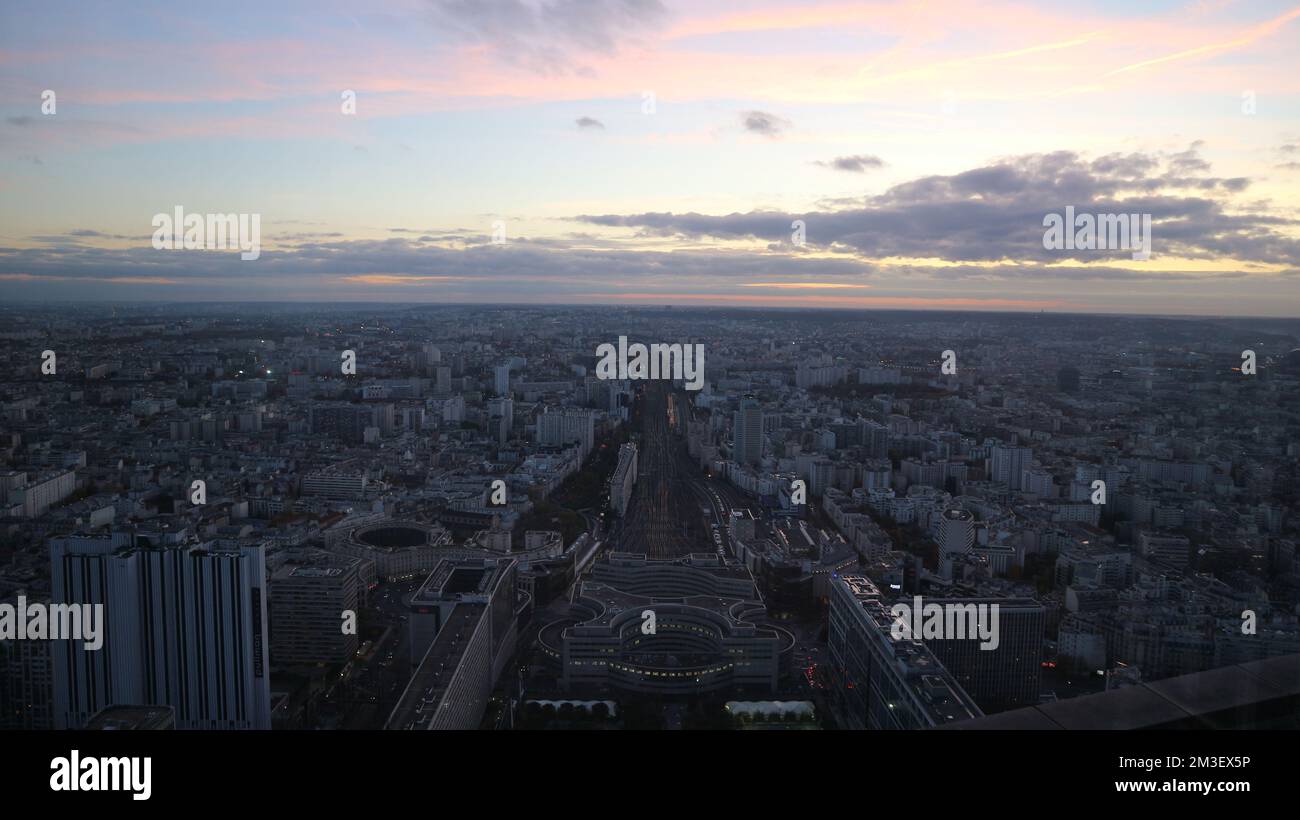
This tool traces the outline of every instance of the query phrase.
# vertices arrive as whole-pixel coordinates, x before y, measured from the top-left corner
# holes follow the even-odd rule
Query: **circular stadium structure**
[[[387,549],[400,549],[429,545],[437,535],[435,529],[429,526],[404,522],[389,523],[356,528],[352,535],[356,540],[372,547]]]
[[[571,578],[575,556],[588,543],[584,535],[567,549],[559,532],[535,530],[525,532],[521,543],[511,541],[509,530],[482,531],[461,544],[455,544],[451,533],[439,523],[424,523],[411,520],[379,518],[343,528],[325,537],[327,547],[336,552],[375,562],[377,576],[388,579],[407,578],[432,571],[441,558],[461,559],[509,557],[515,559],[520,569]]]
[[[404,578],[431,571],[442,557],[459,557],[460,553],[453,546],[451,534],[438,524],[428,524],[412,521],[390,519],[365,523],[347,530],[329,544],[330,548],[337,552],[375,562],[376,575],[389,579]]]

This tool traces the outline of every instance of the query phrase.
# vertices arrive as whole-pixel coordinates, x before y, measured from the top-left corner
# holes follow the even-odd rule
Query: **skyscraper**
[[[177,729],[270,729],[265,559],[263,546],[184,542],[154,545],[160,539],[131,532],[116,532],[108,536],[73,536],[50,541],[53,602],[104,605],[103,648],[86,652],[79,641],[66,640],[53,647],[55,678],[54,692],[56,728],[81,728],[89,717],[107,706],[125,704],[166,704],[175,708]]]
[[[761,406],[757,400],[750,395],[741,400],[740,408],[734,413],[733,428],[733,458],[736,462],[744,464],[756,464],[761,461],[762,453],[763,419]]]

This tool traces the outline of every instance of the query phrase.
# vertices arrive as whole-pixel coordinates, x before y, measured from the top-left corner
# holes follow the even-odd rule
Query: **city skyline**
[[[0,728],[74,728],[494,730],[621,729],[1292,728],[1300,633],[1294,392],[1300,383],[1300,320],[735,308],[371,305],[261,306],[250,304],[6,305],[0,493]],[[690,340],[692,367],[632,368],[632,342]],[[626,374],[607,364],[614,341],[629,342]],[[64,626],[78,611],[100,619],[78,633]]]
[[[856,772],[873,745],[885,751],[889,794],[985,795],[989,760],[1010,762],[1010,792],[1025,806],[1136,792],[1274,797],[1294,767],[1288,747],[1300,718],[1300,0],[336,0],[204,3],[45,1],[0,3],[0,728],[10,801],[257,809],[269,778],[297,810],[370,811],[405,792],[436,803],[465,765],[542,796],[558,793],[554,764],[583,768],[594,742],[661,781],[713,734],[720,754],[695,754],[729,800],[773,765],[740,752],[774,743],[815,753],[776,770],[788,781]],[[622,766],[604,779],[616,811],[637,786]]]
[[[225,5],[218,11],[76,9],[77,26],[61,25],[69,10],[53,4],[0,11],[0,147],[0,296],[12,303],[71,300],[696,305],[1175,315],[1294,316],[1300,306],[1296,176],[1300,171],[1299,58],[1292,48],[1300,9],[1288,4],[1156,3],[1139,12],[1109,1],[1071,6],[727,3],[703,11],[681,3],[407,3],[366,7]],[[258,214],[261,254],[245,262],[235,250],[158,250],[150,244],[156,214]],[[1048,250],[1043,220],[1067,210],[1150,217],[1151,259],[1120,250]]]

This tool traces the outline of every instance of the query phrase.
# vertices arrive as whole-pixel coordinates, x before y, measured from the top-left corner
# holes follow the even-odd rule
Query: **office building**
[[[371,407],[366,405],[340,404],[342,405],[314,405],[309,408],[309,428],[312,433],[350,443],[359,443],[363,441],[367,427],[373,426],[374,415]]]
[[[1031,464],[1032,450],[1027,447],[996,445],[990,448],[989,455],[990,467],[989,472],[991,480],[1004,483],[1013,491],[1020,490],[1023,485],[1023,471]]]
[[[53,539],[50,544],[53,603],[103,604],[105,634],[101,650],[85,651],[80,641],[64,640],[54,646],[56,728],[80,728],[99,709],[122,704],[164,704],[175,708],[177,729],[270,729],[265,557],[262,545],[187,542],[155,545],[153,537],[120,530],[107,536],[75,536]]]
[[[572,408],[561,409],[549,408],[537,419],[537,440],[539,445],[551,447],[561,447],[576,443],[584,460],[590,453],[594,445],[595,425],[595,414],[588,410]]]
[[[936,539],[939,545],[940,573],[943,577],[951,579],[953,563],[972,550],[975,541],[974,518],[971,512],[960,509],[948,509],[943,512],[939,519]]]
[[[981,710],[934,654],[920,640],[907,637],[894,638],[892,634],[895,618],[879,591],[865,575],[839,575],[832,580],[828,627],[832,704],[841,728],[883,730],[928,728],[982,716]]]
[[[763,415],[761,406],[757,400],[752,397],[747,397],[741,401],[740,406],[733,416],[733,460],[741,464],[757,464],[761,461],[763,449]]]
[[[51,651],[59,642],[40,640],[23,640],[12,639],[0,641],[0,730],[37,730],[54,728],[53,683],[53,664]],[[16,606],[16,595],[6,599],[0,598],[0,602]],[[48,600],[29,597],[29,600],[48,605]]]
[[[1138,551],[1141,556],[1150,560],[1160,562],[1175,567],[1183,567],[1189,562],[1190,542],[1187,536],[1155,533],[1143,530],[1138,537]]]
[[[358,634],[344,634],[342,612],[358,613],[364,600],[363,582],[360,573],[362,559],[317,551],[281,566],[270,577],[270,660],[277,666],[328,664],[344,664],[355,655],[359,644]]]
[[[512,558],[493,559],[448,559],[439,563],[412,599],[412,652],[424,648],[417,667],[388,721],[387,729],[478,729],[493,689],[516,651],[516,564]]]
[[[997,607],[996,647],[983,648],[980,638],[923,638],[925,644],[985,713],[1034,705],[1039,703],[1042,651],[1046,620],[1046,607],[1032,599],[979,597],[945,598],[925,597],[923,603],[949,607]]]
[[[369,478],[364,472],[342,468],[332,468],[306,474],[302,481],[302,491],[304,495],[338,499],[350,499],[361,498],[365,496]]]

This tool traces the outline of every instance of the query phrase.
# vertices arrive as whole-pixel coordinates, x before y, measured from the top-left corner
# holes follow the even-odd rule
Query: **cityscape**
[[[89,813],[112,803],[247,814],[269,806],[363,815],[473,790],[507,807],[577,795],[607,811],[713,795],[735,813],[780,792],[804,804],[844,793],[1052,810],[1130,791],[1199,795],[1234,811],[1243,793],[1288,806],[1300,697],[1300,2],[1293,0],[288,0],[215,4],[47,0],[0,3],[0,744],[4,805]]]
[[[0,663],[0,718],[7,729],[729,729],[1138,728],[1196,726],[1295,728],[1288,699],[1300,653],[1296,535],[1300,320],[748,308],[202,304],[5,307],[4,454],[0,591],[10,610]],[[703,351],[698,390],[682,374],[646,379],[633,360],[600,376],[603,343]],[[929,618],[932,610],[972,616],[968,630]]]

